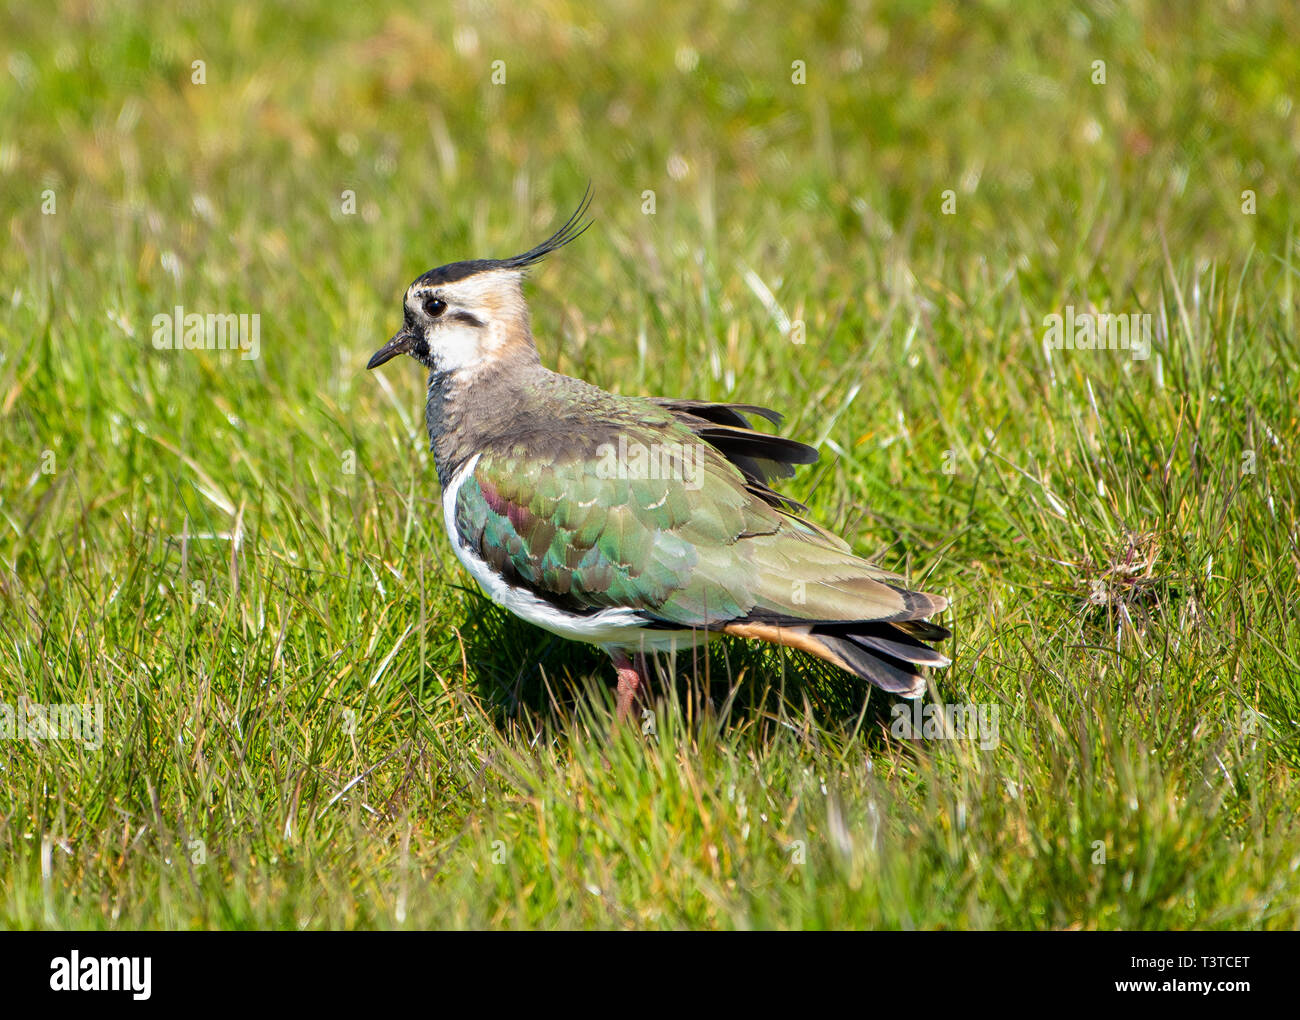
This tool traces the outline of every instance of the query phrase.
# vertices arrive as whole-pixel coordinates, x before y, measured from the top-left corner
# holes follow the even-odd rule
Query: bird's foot
[[[618,676],[616,702],[616,719],[620,724],[626,719],[637,696],[646,683],[646,660],[644,654],[637,654],[633,660],[624,653],[610,653]]]

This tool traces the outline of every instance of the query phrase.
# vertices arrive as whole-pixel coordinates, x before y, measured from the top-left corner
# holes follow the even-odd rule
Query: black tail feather
[[[894,659],[913,664],[940,667],[948,665],[950,660],[936,649],[900,634],[896,637],[884,637],[859,632],[844,635],[850,640],[870,651],[882,654]]]
[[[925,679],[920,670],[921,666],[945,666],[950,660],[921,640],[941,640],[950,636],[950,632],[940,626],[923,621],[906,621],[895,623],[874,621],[816,625],[810,632],[858,676],[888,692],[906,697],[920,697],[925,691]]]

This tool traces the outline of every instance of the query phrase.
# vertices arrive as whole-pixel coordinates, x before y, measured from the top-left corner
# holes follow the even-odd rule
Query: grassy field
[[[0,516],[0,840],[0,926],[22,928],[743,927],[1293,928],[1300,924],[1300,552],[1299,548],[1300,252],[1294,193],[1300,154],[1300,13],[1290,0],[1182,5],[934,3],[695,5],[547,3],[179,5],[18,2],[0,15]],[[422,418],[423,374],[407,360],[367,374],[364,361],[398,327],[404,286],[431,265],[527,249],[563,220],[592,181],[596,226],[532,275],[534,327],[544,363],[619,392],[755,401],[786,413],[785,431],[824,453],[784,488],[861,552],[952,598],[953,666],[932,677],[927,705],[967,706],[998,723],[994,740],[900,733],[892,701],[796,654],[732,643],[661,665],[655,716],[610,742],[612,672],[603,654],[535,631],[486,602],[449,552]],[[260,316],[256,351],[157,349],[155,316],[184,312]],[[1050,315],[1148,316],[1147,350],[1054,349]],[[97,705],[103,734],[60,740],[22,723],[46,705]]]

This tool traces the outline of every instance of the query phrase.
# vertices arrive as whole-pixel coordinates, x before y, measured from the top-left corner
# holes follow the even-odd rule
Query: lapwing
[[[534,341],[523,286],[526,271],[585,231],[590,188],[573,216],[546,241],[515,257],[454,262],[424,273],[405,290],[403,327],[367,363],[370,370],[406,353],[428,369],[426,424],[442,493],[443,522],[457,558],[492,600],[528,622],[568,639],[593,643],[608,652],[617,671],[616,716],[624,719],[647,680],[646,654],[692,647],[726,634],[784,645],[818,657],[895,695],[917,699],[925,690],[924,667],[944,667],[950,660],[928,644],[950,638],[950,630],[930,620],[949,604],[943,596],[911,590],[905,579],[854,555],[843,540],[802,516],[807,508],[772,488],[772,482],[819,458],[812,446],[753,428],[754,417],[780,426],[778,413],[750,404],[618,395],[543,367]]]

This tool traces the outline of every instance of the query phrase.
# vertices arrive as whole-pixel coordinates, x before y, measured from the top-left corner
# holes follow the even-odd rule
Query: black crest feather
[[[593,194],[590,182],[578,207],[566,223],[550,237],[529,251],[505,260],[500,260],[500,264],[505,268],[522,269],[541,261],[545,256],[576,239],[591,226],[594,221],[589,220],[584,224],[580,223],[590,206]]]
[[[581,222],[589,208],[593,197],[593,187],[589,184],[578,207],[566,223],[547,239],[529,251],[504,259],[481,259],[456,262],[428,271],[419,278],[418,283],[434,285],[451,283],[478,273],[495,269],[508,269],[521,270],[536,264],[552,252],[573,241],[588,229],[594,221]]]

